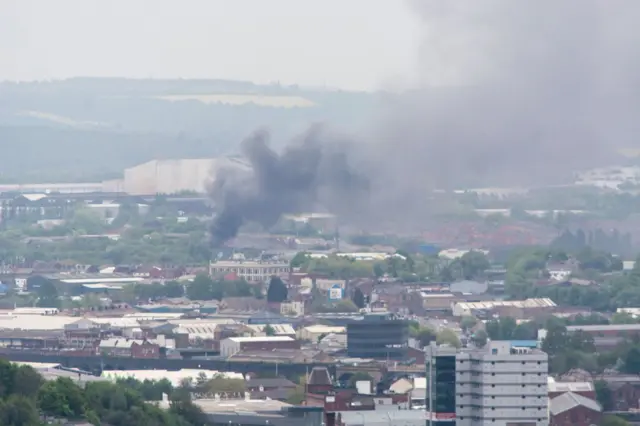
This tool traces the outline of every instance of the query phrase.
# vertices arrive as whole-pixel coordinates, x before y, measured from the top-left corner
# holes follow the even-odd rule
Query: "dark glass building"
[[[349,357],[360,358],[387,359],[402,360],[407,358],[409,331],[408,321],[393,314],[386,313],[382,314],[366,314],[360,319],[355,319],[347,324],[347,352]]]
[[[455,426],[456,420],[456,349],[451,347],[438,346],[431,346],[427,348],[426,358],[426,368],[427,390],[425,405],[427,413],[427,426]]]

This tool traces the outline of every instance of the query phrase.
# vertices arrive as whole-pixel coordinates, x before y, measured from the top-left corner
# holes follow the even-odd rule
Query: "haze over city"
[[[479,426],[632,426],[640,410],[640,158],[640,2],[636,0],[340,0],[110,0],[0,0],[0,426],[82,425],[103,426]]]

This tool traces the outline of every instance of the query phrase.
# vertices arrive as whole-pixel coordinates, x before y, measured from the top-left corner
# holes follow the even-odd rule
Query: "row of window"
[[[484,418],[476,417],[471,417],[472,420],[478,421],[485,420]],[[542,422],[543,420],[542,418],[538,418],[537,420],[538,422]],[[464,417],[459,417],[459,421],[460,419],[461,421],[465,419]],[[494,418],[492,418],[491,421],[494,422],[497,420]]]
[[[472,397],[470,398],[481,398],[488,397],[488,395],[479,394],[473,393],[466,394]],[[464,397],[465,394],[459,394],[460,399],[461,398]],[[539,399],[543,398],[542,397],[540,394],[536,397]],[[522,395],[522,399],[524,399],[528,396]],[[491,399],[495,399],[495,395],[494,397],[492,394]],[[501,398],[506,396],[503,395],[499,395]],[[529,397],[533,397],[533,395],[529,395]]]
[[[484,375],[489,373],[482,372],[472,371],[469,373],[473,376],[479,376]],[[522,376],[524,376],[527,374],[537,374],[537,376],[542,376],[542,374],[541,372],[535,373],[524,373],[523,371]],[[512,372],[507,372],[502,374],[507,374],[511,375],[515,373]],[[462,374],[467,373],[469,372],[462,372],[458,371],[458,374]],[[496,374],[497,373],[493,372],[492,371],[491,376],[495,376]]]
[[[493,411],[495,411],[496,407],[490,407],[475,405],[470,405],[466,407],[477,408],[481,408],[488,409],[490,408]],[[544,410],[548,407],[537,407],[534,406],[530,407],[522,407],[520,408],[524,411],[528,408],[536,408],[539,410]],[[459,405],[458,408],[460,409],[464,409],[465,407],[464,405]],[[504,409],[507,407],[500,406],[502,407],[497,407],[500,409]],[[516,407],[511,407],[514,408]]]
[[[469,362],[473,365],[478,365],[487,363],[487,362],[474,359],[473,359]],[[491,361],[490,363],[491,365],[495,365],[497,363],[515,363],[515,361],[507,360],[503,360],[505,361]],[[532,363],[536,362],[538,364],[536,365],[540,365],[544,362],[542,361],[521,361],[521,364],[524,365],[528,363]],[[465,360],[460,360],[458,362],[463,365],[464,361]],[[544,361],[545,365],[548,362]]]
[[[466,382],[457,381],[456,384],[457,385],[461,386],[466,385],[471,385],[471,387],[477,388],[479,387],[483,387],[484,383],[485,382],[476,382],[472,381]],[[520,387],[524,388],[527,386],[523,383]],[[497,387],[496,386],[495,384],[491,384],[492,389],[493,388]],[[538,388],[542,387],[542,384],[537,384]],[[500,386],[510,385],[508,384],[500,384]],[[533,386],[533,383],[528,385]]]

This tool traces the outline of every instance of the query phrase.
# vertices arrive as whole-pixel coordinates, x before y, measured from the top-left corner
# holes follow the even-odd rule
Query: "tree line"
[[[137,388],[121,383],[114,383],[106,381],[89,381],[82,387],[68,377],[47,381],[35,370],[29,366],[13,364],[0,358],[0,423],[4,426],[39,426],[60,420],[83,420],[96,426],[106,425],[117,426],[199,426],[208,423],[205,414],[184,395],[173,395],[168,408],[164,409],[154,404],[147,402]]]

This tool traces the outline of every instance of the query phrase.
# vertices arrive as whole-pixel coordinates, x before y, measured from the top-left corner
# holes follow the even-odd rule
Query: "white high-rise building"
[[[548,426],[548,355],[538,349],[514,347],[510,341],[494,341],[488,343],[486,347],[481,349],[461,349],[455,353],[455,426]],[[447,417],[446,413],[437,413],[442,404],[437,401],[439,396],[450,402],[451,398],[450,393],[439,391],[451,386],[443,383],[438,384],[438,368],[427,369],[428,383],[433,384],[433,391],[428,392],[433,401],[427,403],[427,407],[433,407],[431,418],[434,426],[444,425]],[[438,358],[444,356],[442,349],[433,347],[427,354],[427,364],[438,366]]]

